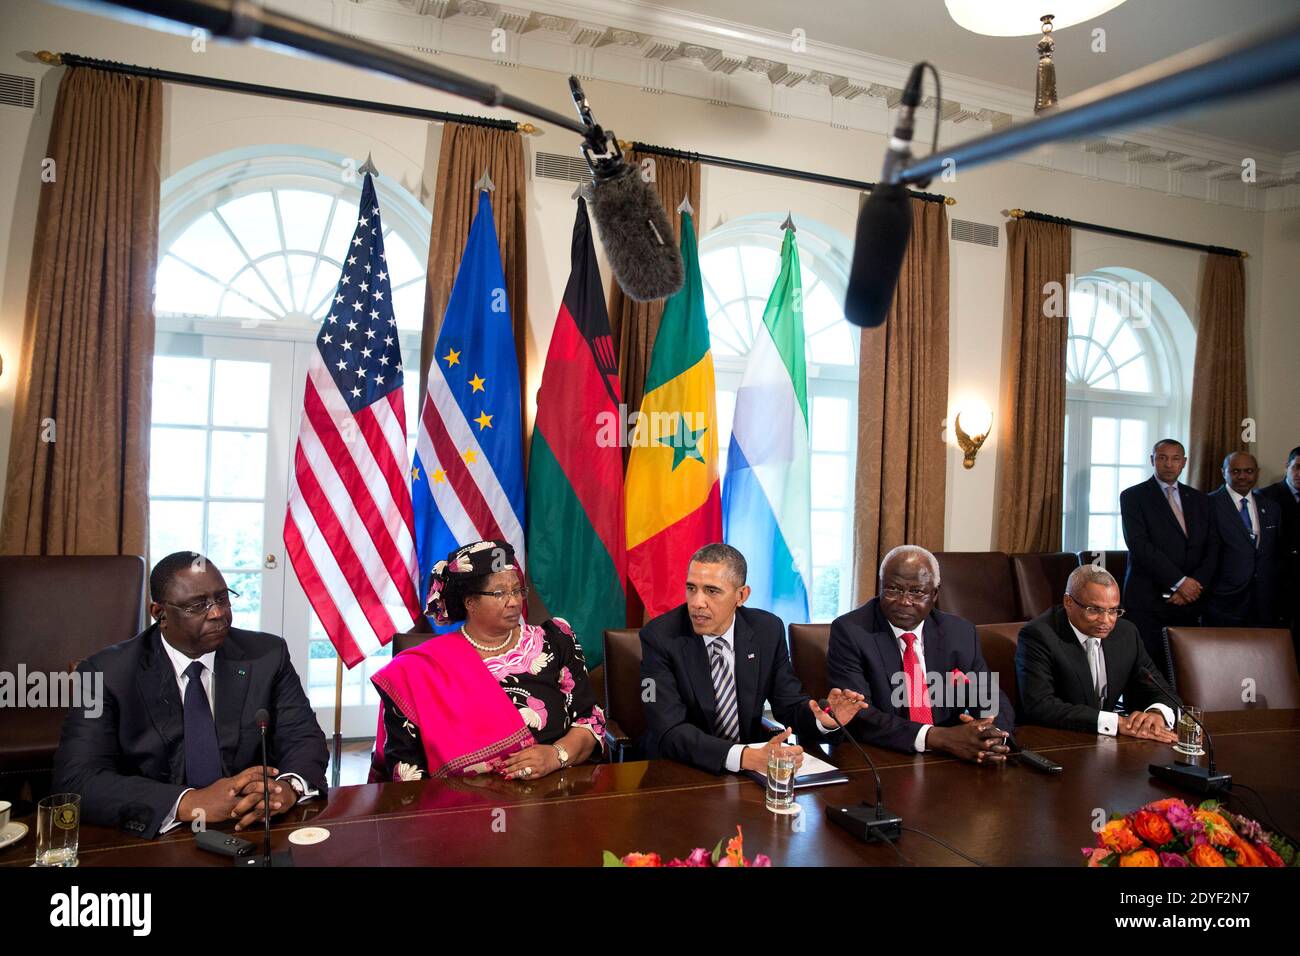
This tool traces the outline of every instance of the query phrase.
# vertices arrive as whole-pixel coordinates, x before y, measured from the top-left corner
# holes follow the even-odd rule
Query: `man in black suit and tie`
[[[1120,589],[1112,575],[1104,569],[1085,563],[1070,574],[1062,602],[1023,626],[1017,642],[1016,661],[1022,721],[1090,733],[1131,736],[1176,743],[1174,700],[1145,674],[1155,669],[1134,625],[1121,618]],[[1116,706],[1122,701],[1126,714],[1120,714]]]
[[[1283,479],[1260,490],[1259,494],[1270,499],[1280,507],[1281,535],[1277,557],[1278,605],[1277,609],[1280,623],[1291,628],[1298,659],[1300,659],[1300,446],[1292,449],[1287,458],[1285,475]]]
[[[1276,624],[1274,597],[1276,552],[1281,528],[1276,502],[1252,492],[1258,477],[1258,465],[1253,455],[1240,452],[1226,456],[1223,466],[1225,484],[1209,495],[1214,529],[1211,544],[1215,551],[1216,574],[1206,596],[1205,621],[1207,625],[1230,627],[1267,627]]]
[[[272,813],[284,813],[298,802],[325,793],[326,744],[282,638],[232,627],[231,592],[219,570],[199,554],[179,551],[160,560],[150,574],[150,613],[156,622],[135,637],[94,654],[77,668],[82,674],[103,676],[103,712],[95,719],[76,707],[67,714],[54,764],[55,790],[79,793],[86,822],[118,827],[146,838],[195,820],[206,826],[234,820],[237,831],[261,821],[264,801],[257,710],[269,711],[268,752]]]
[[[1123,490],[1119,499],[1124,536],[1129,554],[1122,597],[1130,620],[1137,628],[1151,658],[1166,676],[1169,672],[1163,642],[1163,629],[1167,626],[1197,626],[1204,608],[1202,593],[1215,574],[1208,496],[1177,480],[1187,464],[1183,444],[1173,439],[1163,439],[1154,445],[1151,457],[1154,473],[1151,479]]]
[[[742,606],[749,595],[746,560],[736,548],[717,542],[699,549],[689,562],[686,585],[686,603],[649,621],[641,630],[642,655],[641,674],[646,696],[647,749],[650,756],[676,760],[716,774],[748,770],[766,773],[768,748],[784,744],[794,728],[803,745],[837,732],[836,721],[805,694],[791,667],[782,620],[768,612]],[[846,726],[865,704],[861,695],[836,689],[827,696],[830,709]],[[762,724],[764,701],[770,701],[773,714],[786,728],[773,737]],[[745,745],[762,741],[767,745],[758,749]],[[798,762],[802,760],[802,747],[795,747]]]
[[[980,763],[1004,761],[1009,749],[1003,741],[1014,728],[1014,714],[1008,698],[984,660],[974,625],[959,617],[933,609],[941,579],[935,556],[921,547],[903,545],[888,552],[879,569],[879,596],[832,622],[828,653],[828,677],[835,685],[864,694],[869,706],[848,729],[860,740],[905,752],[944,751],[966,760]],[[978,709],[978,717],[966,712]]]

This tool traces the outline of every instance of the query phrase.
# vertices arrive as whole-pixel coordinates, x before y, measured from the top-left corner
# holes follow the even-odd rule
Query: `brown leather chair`
[[[830,690],[829,679],[827,673],[827,660],[830,630],[830,625],[826,623],[792,623],[788,625],[791,663],[805,693],[815,699],[825,698]]]
[[[1300,675],[1290,633],[1288,629],[1171,627],[1165,629],[1167,651],[1172,661],[1175,689],[1187,704],[1201,707],[1205,711],[1300,708]]]
[[[1119,551],[1078,551],[1079,564],[1098,563],[1108,571],[1122,588],[1127,567],[1129,553],[1125,550]],[[1101,561],[1097,561],[1100,555]]]
[[[1052,553],[1023,553],[1010,556],[1016,588],[1020,619],[1028,620],[1038,616],[1054,605],[1060,603],[1070,573],[1079,566],[1079,555],[1072,552],[1056,552]]]
[[[14,675],[21,663],[28,674],[67,672],[95,652],[136,635],[144,627],[146,567],[143,557],[131,555],[103,555],[95,556],[0,556],[0,670]],[[50,773],[65,711],[55,707],[5,710],[4,731],[0,736],[0,785],[7,791],[27,779]]]
[[[412,628],[406,632],[394,634],[392,640],[392,652],[394,656],[406,650],[421,644],[434,635],[433,629],[424,615],[420,615]]]
[[[977,632],[983,656],[991,671],[998,675],[999,687],[1005,691],[1014,709],[1019,712],[1021,705],[1019,697],[1016,673],[1016,652],[1019,632],[1024,625],[1019,622],[1000,623],[977,625]]]
[[[936,604],[940,610],[958,615],[977,625],[1020,620],[1010,556],[1000,551],[986,552],[941,552],[934,554],[940,566],[941,585]]]
[[[643,759],[644,752],[641,740],[647,730],[642,698],[640,669],[642,652],[639,629],[607,629],[604,633],[604,663],[606,742],[611,762]]]

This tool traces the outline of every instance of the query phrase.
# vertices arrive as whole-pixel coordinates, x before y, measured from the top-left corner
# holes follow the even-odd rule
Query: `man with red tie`
[[[830,684],[864,694],[869,705],[847,728],[858,740],[905,752],[944,751],[969,762],[1002,762],[1009,751],[1003,740],[1014,728],[1014,715],[1009,699],[984,661],[974,625],[962,618],[933,609],[941,580],[936,558],[926,549],[906,544],[890,551],[879,566],[879,596],[833,621],[831,628],[827,665]]]

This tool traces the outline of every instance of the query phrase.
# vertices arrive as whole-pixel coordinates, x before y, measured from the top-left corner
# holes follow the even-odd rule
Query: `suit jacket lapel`
[[[1087,652],[1077,639],[1063,606],[1054,614],[1054,629],[1065,646],[1064,653],[1085,694],[1085,702],[1088,706],[1100,709],[1104,703],[1098,699]],[[1106,659],[1106,641],[1102,641],[1103,659]],[[1107,659],[1107,675],[1108,687],[1111,665]]]
[[[239,741],[243,708],[251,678],[251,664],[245,659],[241,649],[232,641],[233,629],[217,653],[214,663],[214,683],[216,728],[225,771],[228,775],[243,769],[232,766]]]
[[[168,657],[161,647],[162,638],[156,623],[141,635],[146,645],[141,661],[141,668],[136,677],[137,690],[140,694],[152,724],[162,740],[168,760],[171,782],[179,783],[184,781],[183,750],[183,715],[176,675]]]
[[[903,660],[897,641],[887,619],[876,603],[874,620],[871,625],[873,631],[867,637],[874,646],[882,665],[879,672],[884,675],[903,674]],[[890,696],[884,701],[871,701],[872,706],[883,708],[892,707],[893,685],[888,688]],[[900,710],[904,715],[908,709],[905,704]]]
[[[733,635],[738,719],[742,734],[755,714],[757,705],[756,698],[758,694],[758,664],[755,639],[751,628],[737,610]]]
[[[688,619],[679,639],[682,643],[686,670],[692,687],[706,719],[711,732],[716,720],[717,705],[713,685],[709,657],[703,638],[693,632]]]
[[[1157,479],[1153,476],[1148,481],[1150,488],[1150,495],[1159,510],[1173,530],[1187,538],[1188,534],[1179,524],[1172,507]],[[1186,486],[1176,483],[1179,493],[1180,506],[1184,500],[1184,491]],[[1183,516],[1185,524],[1189,520],[1185,507],[1183,507]]]

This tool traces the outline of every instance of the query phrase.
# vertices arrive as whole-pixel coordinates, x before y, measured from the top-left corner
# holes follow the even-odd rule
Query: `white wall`
[[[4,7],[0,71],[41,76],[38,113],[0,106],[0,224],[0,336],[0,462],[7,458],[40,173],[60,71],[34,62],[29,52],[45,48],[177,70],[482,115],[493,112],[466,101],[312,60],[210,43],[204,53],[192,52],[189,38],[155,33],[28,0],[15,0]],[[1247,332],[1251,414],[1257,417],[1263,480],[1276,480],[1286,450],[1300,442],[1300,353],[1295,344],[1295,304],[1300,293],[1300,210],[1265,214],[1096,181],[1035,166],[1003,163],[959,173],[957,181],[932,186],[958,199],[949,216],[1001,225],[1003,210],[1017,206],[1090,221],[1247,249]],[[199,159],[243,144],[299,144],[361,157],[372,150],[377,166],[430,206],[440,129],[422,121],[169,85],[164,129],[163,178]],[[598,114],[620,137],[861,179],[874,179],[885,144],[880,136],[591,80],[584,85]],[[998,408],[1006,235],[998,249],[956,242],[952,246],[950,407],[975,396]],[[858,196],[849,190],[706,167],[698,220],[702,233],[739,214],[792,209],[852,236]],[[572,184],[534,180],[529,193],[529,366],[539,373],[568,268]],[[1010,453],[991,438],[973,470],[964,470],[955,447],[949,453],[947,550],[984,550],[993,541],[995,454]],[[1101,265],[1130,265],[1152,275],[1173,291],[1194,320],[1199,258],[1196,253],[1076,232],[1076,273]],[[563,75],[448,56],[439,60],[565,113],[572,109]],[[530,140],[530,149],[564,153],[577,149],[574,135],[549,128]]]

